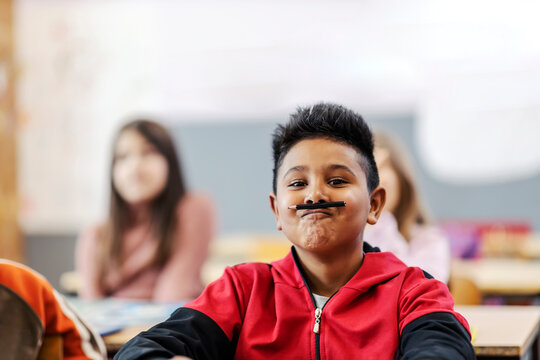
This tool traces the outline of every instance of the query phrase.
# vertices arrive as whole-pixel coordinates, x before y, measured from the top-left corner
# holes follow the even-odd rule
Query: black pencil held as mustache
[[[336,202],[325,202],[306,204],[292,205],[287,208],[292,209],[301,210],[314,209],[318,209],[334,207],[342,207],[346,205],[345,201],[338,201]]]

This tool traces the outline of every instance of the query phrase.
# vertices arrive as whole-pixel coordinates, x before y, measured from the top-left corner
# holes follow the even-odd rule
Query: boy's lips
[[[303,217],[310,215],[312,215],[323,214],[321,215],[331,216],[331,213],[328,211],[323,210],[319,209],[315,209],[311,210],[307,210],[300,216]]]

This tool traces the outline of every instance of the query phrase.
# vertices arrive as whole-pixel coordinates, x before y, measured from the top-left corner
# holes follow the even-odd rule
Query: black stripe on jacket
[[[402,360],[421,359],[435,359],[439,360],[446,359],[450,360],[455,359],[476,359],[475,352],[470,340],[469,334],[457,319],[452,314],[443,312],[437,312],[424,315],[418,318],[406,325],[402,332],[399,348],[400,357],[397,358]]]
[[[118,360],[168,359],[175,355],[183,355],[197,360],[224,359],[233,359],[235,348],[222,330],[213,320],[203,313],[189,308],[180,308],[166,321],[138,335],[127,343],[113,359]],[[404,360],[417,359],[434,359],[441,360],[476,359],[476,357],[467,332],[455,317],[449,313],[431,313],[414,320],[404,328],[396,358]]]
[[[124,360],[130,359],[144,360],[148,359],[156,360],[169,359],[175,355],[183,355],[195,360],[228,359],[233,359],[235,348],[222,330],[210,317],[196,310],[188,308],[178,308],[169,319],[153,327],[147,331],[141,333],[124,345],[114,358],[116,360]]]

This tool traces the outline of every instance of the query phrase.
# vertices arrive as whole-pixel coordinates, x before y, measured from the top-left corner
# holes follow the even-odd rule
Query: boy
[[[374,157],[371,131],[360,116],[342,106],[321,103],[309,108],[300,108],[285,126],[277,126],[273,139],[274,171],[270,205],[275,217],[277,226],[293,244],[290,254],[283,259],[269,264],[255,263],[238,265],[227,269],[222,277],[209,285],[200,297],[179,309],[166,321],[132,339],[118,354],[116,359],[163,359],[182,354],[193,359],[355,359],[359,358],[372,359],[475,359],[466,320],[453,311],[453,301],[446,286],[418,268],[409,268],[390,253],[380,252],[361,240],[366,223],[375,224],[385,202],[385,190],[380,187]],[[295,209],[296,204],[315,207],[310,209]]]

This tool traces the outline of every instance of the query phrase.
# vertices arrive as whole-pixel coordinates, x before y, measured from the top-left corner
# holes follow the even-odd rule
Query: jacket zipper
[[[314,326],[313,331],[315,334],[319,334],[320,328],[320,322],[321,314],[322,310],[321,309],[317,307],[315,310],[315,322]]]
[[[331,296],[330,296],[326,302],[322,307],[322,308],[317,307],[315,300],[310,290],[310,293],[315,309],[314,315],[315,319],[315,323],[313,329],[314,334],[315,332],[316,348],[316,360],[320,360],[321,356],[320,355],[320,338],[321,324],[321,320],[322,312],[330,300],[336,295],[339,290]]]
[[[301,277],[311,298],[315,311],[314,315],[315,317],[315,322],[314,326],[313,331],[315,335],[316,347],[316,360],[321,360],[320,349],[320,335],[321,327],[320,329],[321,318],[322,312],[324,308],[330,300],[337,292],[333,294],[329,298],[325,304],[320,309],[317,305],[313,294],[310,289],[303,272],[302,268],[299,264],[294,246],[293,246],[291,250],[295,264],[300,273]]]
[[[317,305],[314,297],[305,278],[303,270],[298,260],[295,248],[292,245],[291,251],[295,264],[300,274],[313,303],[315,310],[314,317],[315,315],[315,322],[313,330],[315,334],[316,348],[316,360],[321,360],[320,349],[320,335],[321,327],[320,329],[321,318],[322,312],[328,303],[339,291],[339,290],[330,296],[324,305],[320,309]],[[365,251],[364,253],[363,253],[365,258]]]
[[[314,334],[315,332],[316,350],[316,360],[320,360],[320,325],[322,310],[321,308],[316,307],[314,315],[315,315],[315,322],[313,330]],[[315,301],[314,304],[316,306]]]

